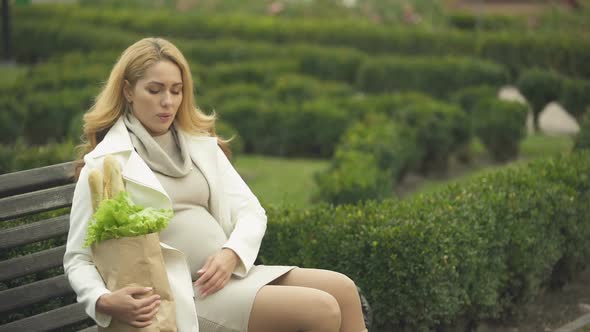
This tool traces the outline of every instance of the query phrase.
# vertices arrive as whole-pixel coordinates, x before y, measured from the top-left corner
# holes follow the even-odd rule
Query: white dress
[[[196,272],[203,267],[207,258],[211,255],[219,251],[228,240],[223,230],[219,224],[208,211],[209,201],[209,186],[205,178],[194,162],[192,169],[187,176],[176,178],[155,172],[156,176],[172,200],[174,215],[168,227],[159,234],[161,241],[178,249],[186,255],[193,282],[199,276]],[[233,332],[240,331],[247,332],[249,318],[255,296],[260,288],[291,270],[295,266],[271,266],[259,265],[251,268],[247,276],[242,278],[233,275],[224,288],[204,298],[200,298],[195,288],[195,299],[200,331]],[[179,154],[177,146],[172,135],[168,133],[154,138],[158,144],[169,154]]]

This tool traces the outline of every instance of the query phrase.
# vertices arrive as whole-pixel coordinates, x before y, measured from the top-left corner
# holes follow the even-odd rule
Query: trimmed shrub
[[[578,79],[564,79],[561,94],[558,101],[562,104],[569,114],[573,116],[577,121],[581,121],[588,107],[590,107],[590,81]]]
[[[212,45],[221,39],[234,38],[250,41],[264,41],[277,44],[302,43],[351,47],[372,55],[391,53],[409,55],[459,55],[484,58],[506,66],[515,78],[523,68],[538,67],[552,69],[574,77],[590,77],[590,67],[584,65],[590,62],[590,41],[574,36],[552,33],[540,35],[516,34],[509,32],[481,32],[475,40],[471,33],[452,30],[431,30],[380,26],[367,22],[345,20],[339,21],[306,19],[304,24],[297,20],[288,20],[270,17],[254,17],[243,15],[220,15],[210,16],[194,14],[179,15],[179,13],[164,10],[152,11],[142,11],[140,16],[136,10],[111,9],[113,10],[81,8],[77,6],[28,6],[24,8],[15,7],[15,15],[22,19],[15,21],[15,34],[27,37],[14,40],[27,40],[27,45],[18,45],[20,50],[26,48],[34,54],[49,54],[35,49],[34,31],[28,30],[33,34],[22,33],[20,21],[38,22],[37,30],[48,37],[57,36],[56,31],[45,30],[47,18],[57,18],[65,25],[75,28],[79,24],[116,27],[126,34],[132,30],[137,36],[156,35],[181,37],[188,40],[205,39],[216,40],[207,44]],[[86,35],[84,31],[80,36],[93,36],[87,39],[95,42],[97,38],[105,38],[103,33]],[[48,42],[52,38],[45,38],[43,46],[51,47]],[[233,53],[230,49],[225,55],[231,57]],[[248,49],[245,44],[240,50]],[[55,45],[51,51],[58,51]],[[172,14],[176,19],[170,20]]]
[[[423,157],[418,166],[418,171],[422,173],[437,172],[446,171],[450,155],[466,143],[468,129],[464,113],[457,106],[439,101],[423,96],[410,94],[408,95],[400,95],[398,101],[398,107],[392,117],[400,123],[416,130],[418,145]]]
[[[321,205],[307,209],[268,208],[269,226],[260,254],[262,264],[285,264],[336,270],[349,276],[363,289],[375,313],[375,330],[424,331],[441,329],[465,320],[471,326],[484,319],[501,319],[518,315],[522,307],[550,283],[563,258],[572,253],[574,247],[587,254],[588,241],[580,241],[580,237],[567,228],[588,236],[590,227],[587,222],[589,177],[576,178],[576,174],[590,174],[590,156],[586,153],[535,162],[478,177],[462,185],[455,185],[434,193],[399,202],[389,201],[337,206]],[[586,257],[580,268],[589,265]],[[358,157],[371,161],[370,155]]]
[[[487,14],[484,16],[478,15],[478,16],[465,12],[464,13],[458,12],[453,13],[449,13],[448,18],[449,24],[453,27],[463,30],[492,30],[517,29],[523,29],[527,27],[524,25],[525,20],[519,17],[495,14]]]
[[[0,143],[13,143],[23,133],[25,117],[27,116],[26,109],[18,99],[15,92],[11,91],[10,93],[2,94],[0,97]],[[4,90],[8,92],[9,90]]]
[[[267,92],[257,85],[246,83],[236,83],[217,88],[218,89],[207,89],[207,92],[196,99],[199,106],[208,109],[223,109],[223,107],[226,103],[230,103],[235,100],[244,99],[249,99],[255,101],[265,100],[269,99]]]
[[[308,46],[299,46],[295,51],[299,59],[299,71],[305,74],[315,76],[323,80],[343,81],[351,85],[355,83],[358,71],[363,62],[367,60],[367,55],[357,50],[346,48],[332,48]]]
[[[320,97],[334,97],[334,98],[350,96],[353,94],[352,88],[346,84],[337,82],[320,81],[311,77],[302,75],[291,74],[281,76],[277,79],[272,90],[273,93],[280,102],[299,104],[312,99]]]
[[[452,93],[462,88],[475,85],[481,85],[500,86],[508,81],[508,72],[502,66],[488,61],[466,58],[447,57],[445,58],[423,57],[402,58],[398,57],[381,57],[367,60],[361,67],[357,79],[357,85],[359,89],[370,93],[406,91],[410,90],[423,92],[439,98],[447,98]]]
[[[461,106],[466,115],[465,119],[466,123],[465,131],[460,133],[460,134],[464,136],[462,140],[463,144],[458,148],[457,155],[458,160],[462,162],[467,162],[471,161],[470,142],[474,134],[474,123],[477,117],[476,108],[478,103],[484,100],[496,98],[496,89],[489,86],[475,86],[465,88],[458,91],[451,96],[451,100],[455,103]]]
[[[533,112],[535,129],[539,130],[539,115],[545,106],[550,102],[558,100],[561,94],[562,89],[563,79],[560,75],[546,70],[534,68],[523,72],[516,83],[517,87],[527,100],[530,105]]]
[[[62,141],[70,129],[70,124],[77,114],[82,113],[89,108],[97,91],[95,87],[90,87],[85,89],[73,90],[66,89],[56,92],[42,92],[31,94],[25,96],[24,104],[27,110],[27,115],[24,124],[24,136],[29,144],[41,144],[50,141]]]
[[[360,121],[352,125],[342,136],[338,145],[330,168],[315,177],[319,189],[316,199],[330,202],[334,204],[353,203],[361,200],[385,198],[393,196],[392,186],[417,164],[422,157],[421,152],[417,144],[416,134],[413,129],[395,122],[388,116],[382,113],[369,113]],[[370,156],[370,160],[362,160],[365,156]],[[369,173],[364,174],[360,169]],[[362,165],[365,161],[368,165]]]
[[[372,199],[388,198],[392,196],[392,178],[389,170],[384,170],[379,167],[379,163],[375,156],[367,152],[356,150],[336,150],[332,165],[328,171],[323,173],[317,173],[315,180],[318,185],[319,193],[316,197],[316,200],[321,199],[336,204],[354,203],[354,202]]]
[[[401,180],[407,173],[410,170],[415,168],[417,163],[423,158],[422,152],[417,144],[417,140],[416,133],[414,129],[395,122],[389,117],[382,113],[369,113],[363,120],[358,122],[351,126],[341,138],[338,148],[345,151],[353,150],[371,153],[376,159],[379,167],[383,170],[388,170],[394,182]]]
[[[8,173],[61,163],[71,161],[75,159],[75,143],[71,141],[66,141],[62,143],[52,143],[41,145],[28,146],[21,138],[9,144],[0,144],[0,174]]]
[[[473,119],[474,130],[494,160],[504,162],[516,158],[518,155],[520,141],[525,137],[526,133],[525,124],[529,108],[519,102],[514,102],[495,99],[488,99],[477,104]]]
[[[271,86],[275,81],[277,76],[296,72],[297,66],[295,62],[291,61],[266,61],[262,62],[234,63],[221,63],[214,66],[206,72],[204,80],[208,89],[216,87],[223,87],[224,85],[240,83],[249,83],[261,86]]]
[[[576,142],[574,148],[574,149],[578,150],[583,149],[590,149],[590,106],[588,111],[586,112],[584,117],[581,122],[580,128],[580,132],[578,134],[576,138]]]

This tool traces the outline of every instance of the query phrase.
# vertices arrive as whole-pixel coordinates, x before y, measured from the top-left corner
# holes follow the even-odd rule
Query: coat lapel
[[[122,117],[120,117],[103,139],[88,156],[95,159],[111,154],[116,155],[123,166],[122,171],[124,179],[128,181],[128,189],[137,186],[150,189],[158,193],[161,200],[147,199],[143,193],[141,201],[145,204],[154,204],[158,207],[172,208],[171,199],[151,169],[135,151]],[[222,216],[218,193],[217,141],[216,137],[190,135],[179,128],[179,133],[185,137],[191,159],[203,174],[209,184],[210,194],[209,204],[212,215],[222,222]],[[131,190],[135,195],[140,194],[135,190]]]

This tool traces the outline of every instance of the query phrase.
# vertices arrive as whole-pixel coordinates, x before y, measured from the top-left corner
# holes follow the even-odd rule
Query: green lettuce
[[[172,209],[155,209],[150,207],[144,208],[133,203],[127,192],[123,191],[114,198],[105,200],[100,203],[98,208],[91,218],[86,237],[84,247],[88,247],[95,243],[109,239],[144,235],[160,231],[167,227],[173,215]]]

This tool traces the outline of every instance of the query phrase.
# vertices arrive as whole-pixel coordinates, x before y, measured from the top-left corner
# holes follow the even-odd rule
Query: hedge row
[[[357,79],[357,85],[361,90],[373,93],[407,91],[421,91],[439,98],[446,98],[453,92],[465,87],[484,84],[498,87],[508,82],[508,72],[504,67],[491,62],[474,59],[453,57],[414,57],[408,58],[386,57],[372,58],[362,64]]]
[[[518,156],[520,142],[524,137],[526,133],[525,124],[529,110],[528,106],[515,101],[504,101],[497,98],[497,89],[489,86],[474,86],[460,90],[453,94],[451,99],[456,103],[461,106],[466,114],[467,125],[471,134],[477,136],[484,145],[494,160],[501,162],[505,162]],[[463,153],[458,157],[467,162],[470,158],[468,154]]]
[[[85,22],[102,26],[110,26],[146,35],[154,34],[192,39],[203,39],[238,38],[244,40],[260,40],[276,43],[303,43],[351,47],[372,54],[390,53],[412,55],[460,55],[485,58],[504,65],[515,75],[523,68],[534,67],[551,68],[569,75],[590,78],[590,69],[584,65],[590,61],[590,40],[556,34],[531,35],[508,32],[491,32],[479,33],[476,38],[470,33],[448,30],[429,30],[390,28],[363,22],[353,23],[346,21],[307,20],[303,23],[297,20],[279,20],[275,18],[231,15],[207,16],[195,14],[182,14],[163,11],[147,11],[138,16],[137,11],[121,10],[97,10],[81,8],[74,6],[32,6],[25,8],[17,8],[16,13],[21,17],[40,19],[50,16],[57,17],[69,24],[76,22]],[[174,14],[175,20],[168,19]]]
[[[588,266],[590,254],[590,224],[588,218],[590,207],[590,153],[581,153],[531,163],[482,176],[462,185],[451,186],[443,190],[407,201],[366,202],[362,204],[337,206],[321,205],[304,210],[288,208],[269,208],[269,226],[260,254],[263,264],[286,264],[335,270],[347,274],[364,290],[374,310],[376,329],[380,331],[470,331],[480,320],[512,318],[528,302],[551,285],[560,285],[575,273]]]
[[[446,171],[450,156],[469,143],[471,137],[465,113],[457,106],[432,99],[424,95],[411,93],[386,96],[382,96],[376,101],[371,98],[364,100],[367,104],[379,105],[369,112],[358,122],[350,126],[339,141],[330,167],[324,172],[316,176],[319,192],[316,198],[337,204],[348,203],[371,198],[391,197],[393,193],[393,186],[410,171],[425,173]]]
[[[583,149],[590,149],[590,106],[589,109],[586,113],[586,114],[581,123],[579,135],[576,138],[575,148],[576,150]]]
[[[493,159],[502,163],[518,157],[520,142],[525,136],[525,123],[529,108],[521,103],[497,100],[493,88],[485,86],[460,90],[454,98],[458,105],[448,104],[417,93],[398,94],[349,99],[350,105],[342,104],[344,110],[353,105],[364,110],[356,115],[361,120],[351,125],[341,137],[330,166],[327,170],[316,175],[315,179],[319,190],[315,198],[336,204],[349,203],[367,199],[376,199],[392,196],[394,187],[409,172],[425,174],[445,171],[451,155],[463,162],[470,161],[470,143],[474,135],[479,138]],[[356,113],[349,109],[350,114]]]
[[[8,173],[72,161],[77,157],[75,150],[76,145],[81,142],[77,139],[67,139],[62,142],[53,142],[36,145],[32,145],[20,138],[6,143],[0,143],[0,174]],[[234,138],[229,142],[232,153],[232,160],[234,160],[243,152],[243,141],[235,129],[230,125],[219,120],[216,124],[216,130],[218,135],[225,139]],[[76,138],[80,137],[82,133],[82,117],[77,117],[72,121],[71,130],[77,134]]]
[[[432,94],[438,97],[446,97],[451,92],[466,86],[484,84],[498,86],[507,82],[509,77],[508,70],[503,66],[487,61],[463,57],[416,57],[390,56],[371,58],[362,52],[347,48],[333,48],[294,44],[283,46],[260,43],[251,45],[247,41],[225,40],[213,42],[200,40],[180,40],[176,43],[183,51],[191,63],[200,64],[195,72],[203,72],[201,83],[207,88],[211,85],[218,85],[238,80],[264,84],[269,78],[289,71],[312,75],[324,80],[336,80],[356,85],[359,90],[373,93],[404,90],[414,90]],[[60,45],[61,49],[50,50],[40,47],[39,54],[58,54],[66,49],[73,51],[91,51],[85,47],[80,47],[77,40],[85,37],[77,34],[92,28],[87,24],[65,25],[60,21],[47,21],[46,24],[60,26],[52,30],[63,37],[65,45]],[[104,36],[94,41],[97,49],[112,49],[113,43],[109,37],[112,31],[96,27],[93,33]],[[31,34],[27,25],[37,25],[38,29],[43,29],[44,23],[26,21],[17,24],[17,31],[22,24],[22,34]],[[27,52],[34,50],[25,49],[20,57],[24,60],[34,56]],[[44,30],[36,37],[43,38]],[[230,64],[239,59],[240,63]],[[72,39],[71,45],[66,41]]]
[[[569,78],[549,70],[534,68],[523,71],[521,75],[516,83],[520,91],[527,99],[533,111],[534,117],[534,124],[538,129],[538,119],[541,112],[549,102],[557,101],[575,118],[580,122],[586,110],[590,105],[590,80],[575,79]]]

